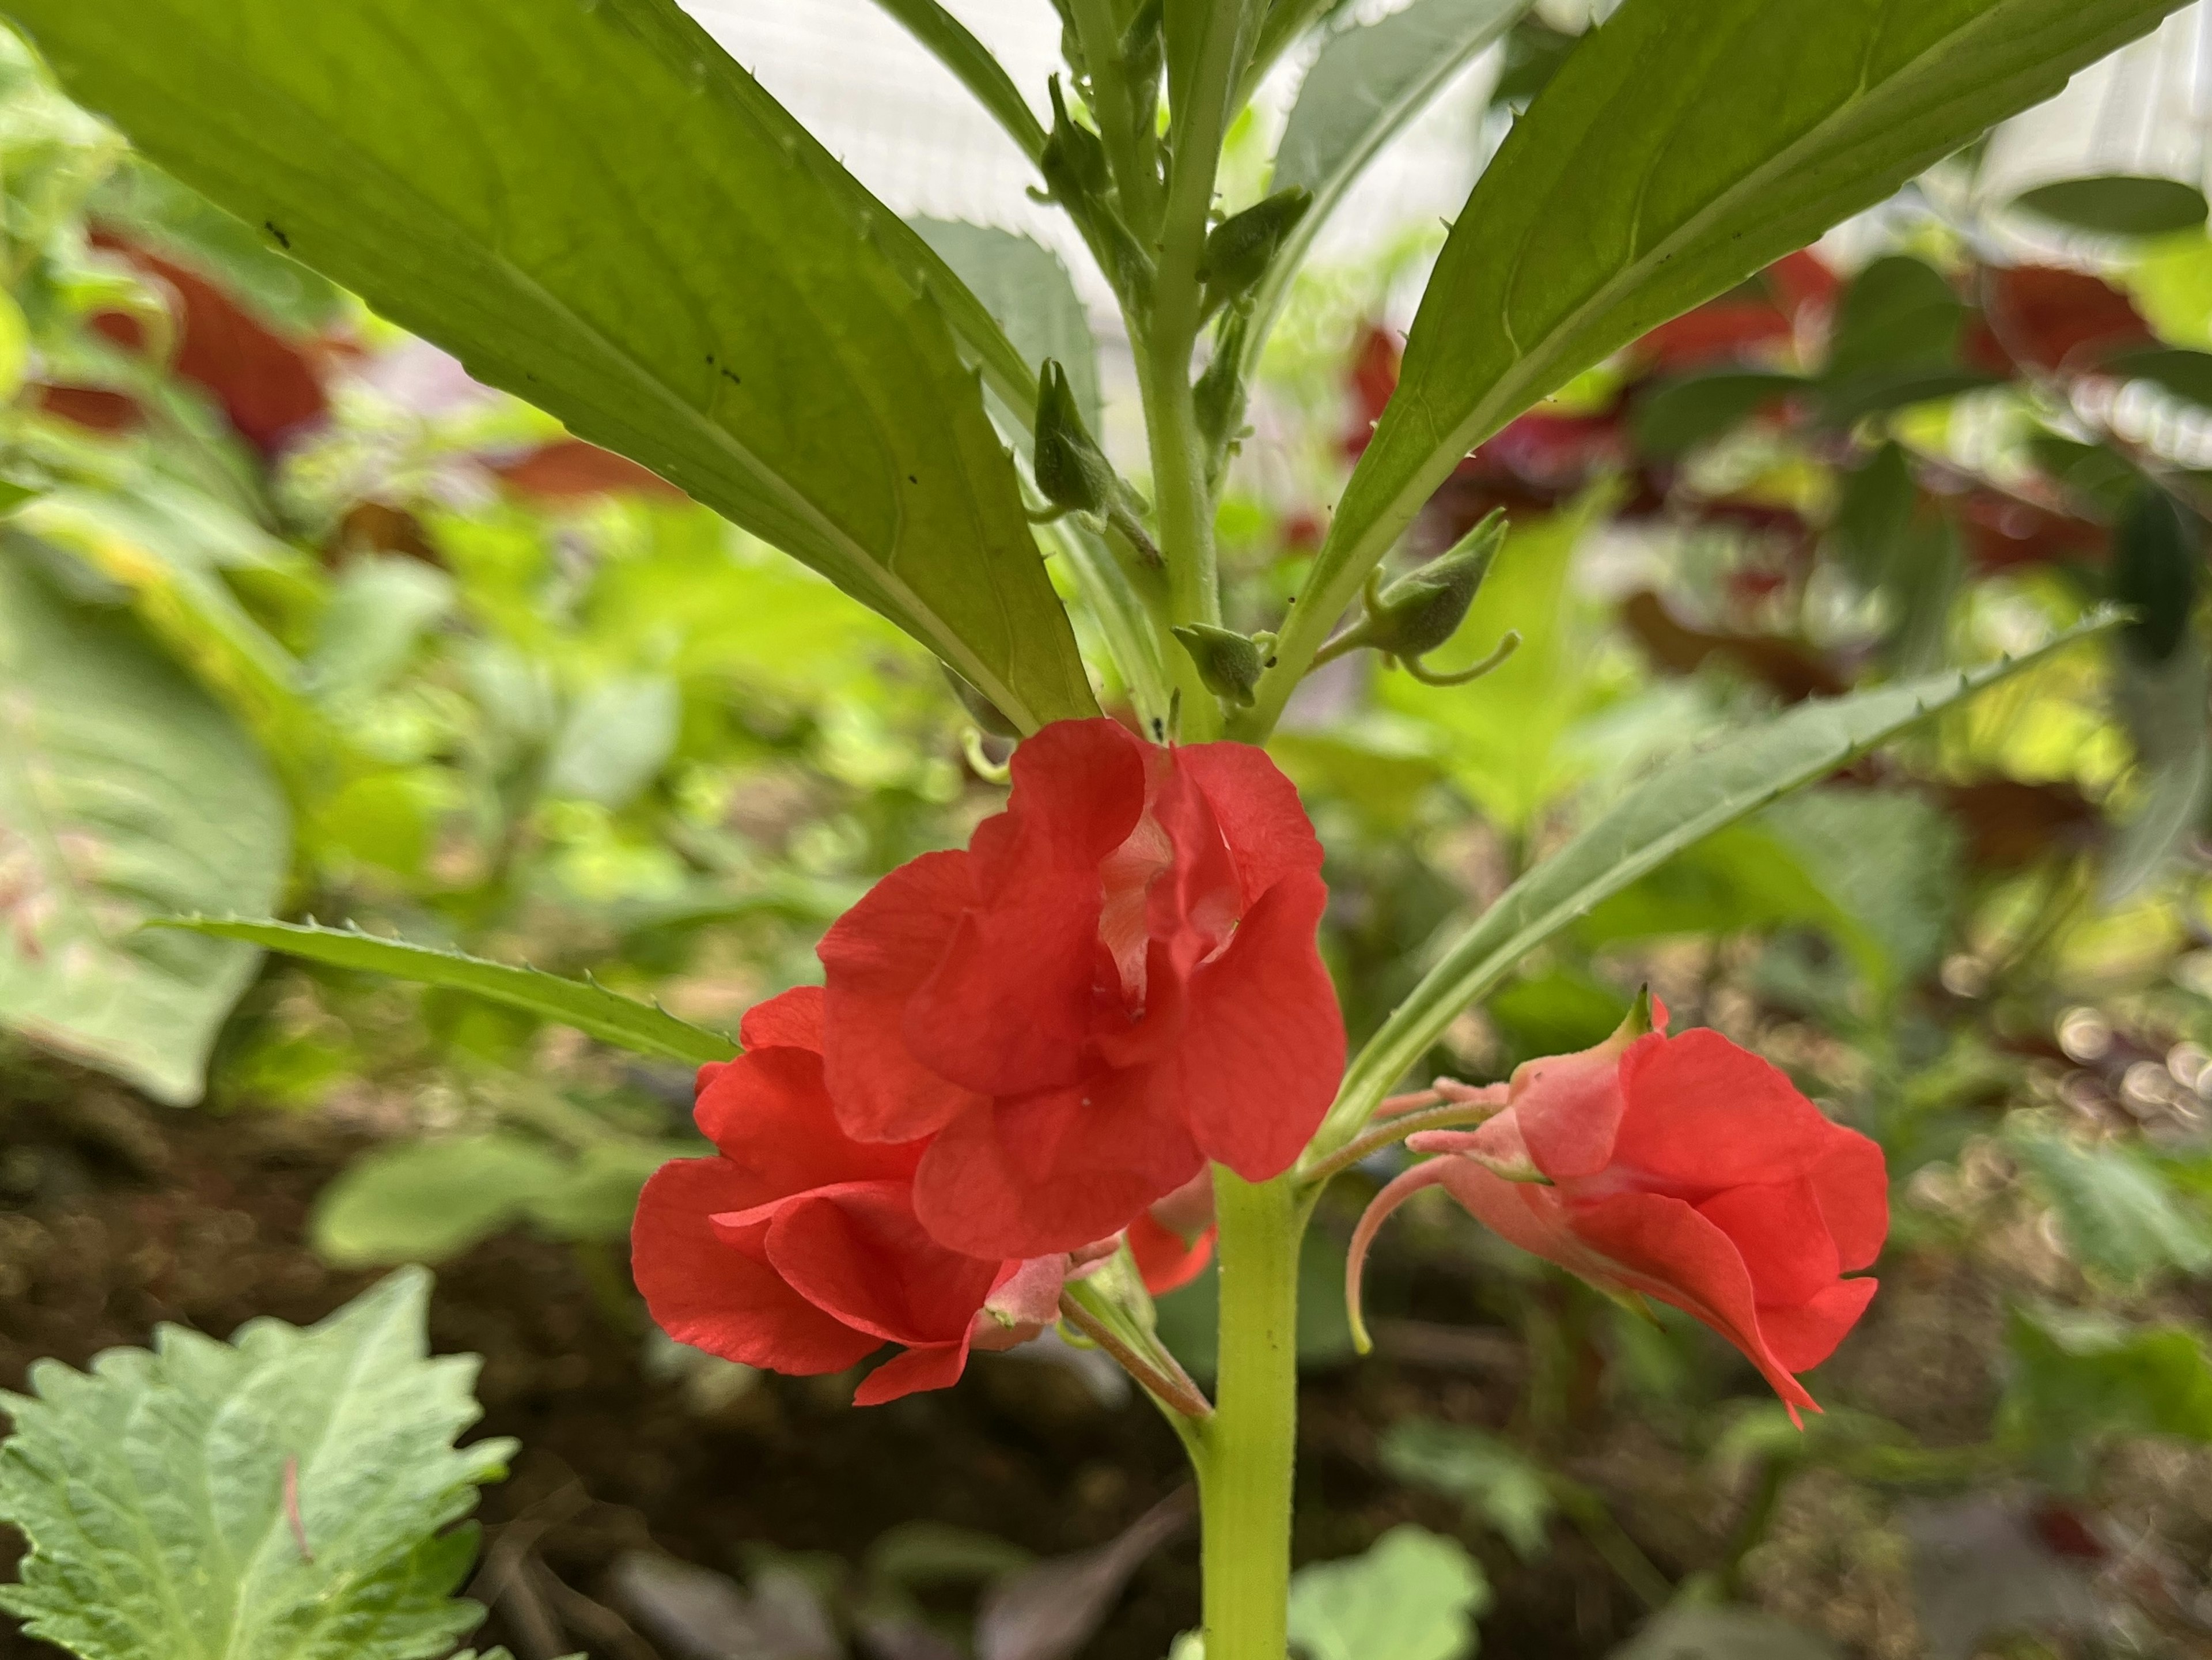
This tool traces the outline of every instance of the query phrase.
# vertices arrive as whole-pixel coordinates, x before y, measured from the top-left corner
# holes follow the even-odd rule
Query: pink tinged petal
[[[1570,1220],[1579,1243],[1610,1264],[1614,1283],[1668,1303],[1703,1322],[1744,1353],[1791,1410],[1817,1406],[1765,1341],[1751,1273],[1735,1245],[1723,1231],[1684,1201],[1647,1193],[1628,1194],[1570,1207]]]
[[[1803,1372],[1826,1361],[1864,1312],[1875,1295],[1878,1282],[1870,1277],[1836,1280],[1809,1302],[1786,1308],[1759,1307],[1759,1329],[1777,1361],[1789,1371]]]
[[[1808,1303],[1837,1281],[1840,1269],[1839,1254],[1823,1217],[1813,1183],[1802,1180],[1730,1189],[1696,1206],[1697,1212],[1727,1234],[1745,1262],[1761,1310],[1771,1305],[1791,1306]]]
[[[1001,1264],[1000,1281],[992,1289],[983,1306],[983,1315],[1003,1327],[1038,1326],[1057,1320],[1061,1292],[1071,1266],[1067,1253],[1056,1254]]]
[[[962,1376],[970,1345],[964,1337],[959,1342],[910,1348],[871,1372],[855,1391],[854,1404],[864,1407],[883,1404],[913,1393],[951,1387]]]
[[[1854,1272],[1872,1266],[1881,1255],[1889,1225],[1888,1187],[1886,1162],[1880,1145],[1856,1132],[1838,1126],[1832,1128],[1828,1149],[1809,1178],[1818,1195],[1821,1213],[1836,1243],[1843,1272]]]
[[[907,1187],[903,1183],[848,1183],[798,1196],[781,1207],[765,1237],[769,1258],[793,1289],[846,1324],[887,1341],[921,1346],[961,1340],[988,1297],[1002,1265],[951,1252],[926,1235],[914,1214]]]
[[[979,1099],[976,1094],[936,1074],[908,1052],[903,1034],[905,1012],[912,996],[933,973],[973,895],[966,853],[925,854],[890,873],[830,929],[817,951],[824,966],[824,1064],[827,1089],[848,1134],[869,1141],[905,1141],[930,1134]]]
[[[1192,1179],[1204,1162],[1172,1107],[1149,1086],[1149,1073],[1103,1073],[1072,1088],[982,1105],[956,1119],[932,1144],[915,1176],[915,1205],[929,1232],[949,1248],[995,1261],[1075,1250],[1122,1229],[1147,1205]]]
[[[1322,850],[1293,785],[1261,750],[1249,745],[1224,742],[1182,747],[1174,751],[1177,770],[1192,779],[1206,796],[1234,857],[1246,905],[1253,903],[1278,882],[1297,875],[1317,875],[1322,868]]]
[[[1493,1125],[1512,1122],[1514,1130],[1496,1129],[1494,1142],[1516,1134],[1534,1165],[1553,1180],[1563,1181],[1592,1176],[1605,1169],[1615,1156],[1615,1143],[1627,1104],[1621,1084],[1625,1049],[1610,1039],[1589,1050],[1528,1061],[1514,1071],[1509,1091],[1513,1105]],[[1627,1048],[1663,1041],[1646,1036]]]
[[[976,897],[942,946],[940,958],[904,1012],[902,1030],[908,1049],[933,1072],[980,1092],[1000,1097],[1065,1085],[1079,1075],[1082,1045],[1092,1022],[1104,891],[1100,867],[1137,826],[1146,802],[1145,760],[1139,742],[1109,721],[1054,723],[1023,745],[1016,754],[1014,794],[971,869]]]
[[[754,1183],[752,1204],[838,1182],[894,1178],[911,1175],[922,1149],[854,1141],[844,1133],[823,1085],[822,1057],[801,1048],[766,1047],[753,1049],[720,1068],[699,1098],[694,1115],[699,1128]]]
[[[1640,1041],[1621,1058],[1621,1079],[1627,1102],[1612,1162],[1690,1193],[1710,1194],[1743,1184],[1780,1182],[1808,1176],[1827,1152],[1836,1127],[1773,1066],[1709,1029],[1696,1029],[1674,1037]]]
[[[1544,1183],[1549,1179],[1537,1166],[1523,1137],[1516,1115],[1509,1111],[1471,1130],[1439,1130],[1417,1133],[1407,1138],[1407,1147],[1416,1153],[1458,1156],[1471,1160],[1502,1179],[1516,1183]]]
[[[1228,1165],[1249,1182],[1269,1180],[1293,1164],[1317,1129],[1340,1083],[1345,1060],[1345,1033],[1335,991],[1316,945],[1315,933],[1328,896],[1320,878],[1309,875],[1279,881],[1246,915],[1220,957],[1193,975],[1183,1038],[1154,1068],[1155,1088],[1169,1095],[1206,1156]]]
[[[632,1232],[632,1274],[655,1322],[676,1341],[742,1364],[799,1375],[840,1371],[854,1365],[880,1345],[877,1335],[848,1327],[794,1292],[769,1265],[721,1245],[709,1219],[716,1213],[744,1209],[748,1195],[744,1179],[722,1158],[673,1161],[654,1174],[642,1192]]]
[[[771,1046],[795,1047],[820,1053],[823,1048],[824,994],[820,987],[794,987],[748,1010],[740,1022],[740,1040],[747,1051]]]

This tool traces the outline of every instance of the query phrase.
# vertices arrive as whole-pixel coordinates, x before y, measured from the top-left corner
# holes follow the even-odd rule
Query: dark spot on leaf
[[[272,220],[266,220],[264,227],[284,250],[289,251],[292,246],[291,240]]]

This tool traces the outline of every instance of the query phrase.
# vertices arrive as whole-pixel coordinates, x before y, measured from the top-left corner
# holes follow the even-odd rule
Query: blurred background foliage
[[[1299,1640],[1316,1660],[1613,1652],[1642,1656],[2212,1654],[2212,866],[2203,533],[2212,500],[2212,255],[2202,196],[2167,178],[2039,174],[2002,135],[1863,220],[1651,335],[1483,444],[1431,502],[1401,563],[1431,556],[1498,506],[1513,534],[1455,650],[1470,660],[1517,628],[1520,653],[1473,686],[1437,688],[1352,657],[1310,680],[1277,744],[1330,849],[1325,942],[1356,1040],[1376,1025],[1468,916],[1616,792],[1734,721],[1877,678],[2023,649],[2110,599],[2137,611],[2116,643],[2060,658],[1930,732],[1695,848],[1596,909],[1450,1033],[1431,1067],[1480,1081],[1604,1036],[1639,986],[1767,1055],[1889,1153],[1897,1221],[1874,1315],[1812,1384],[1830,1411],[1799,1435],[1735,1353],[1685,1318],[1632,1316],[1437,1206],[1409,1213],[1369,1275],[1381,1360],[1348,1370],[1340,1241],[1389,1160],[1336,1189],[1309,1246],[1300,1536]],[[180,912],[311,917],[603,982],[713,1028],[815,970],[813,941],[870,879],[995,810],[1000,758],[924,653],[818,579],[395,331],[129,154],[0,37],[0,1324],[10,1375],[34,1354],[84,1355],[162,1316],[216,1322],[268,1304],[318,1315],[386,1264],[456,1264],[441,1343],[485,1350],[494,1421],[526,1442],[480,1590],[518,1653],[693,1654],[703,1605],[769,1656],[1158,1656],[1196,1607],[1189,1572],[1147,1558],[1175,1530],[1173,1444],[1092,1357],[1049,1342],[864,1424],[828,1385],[758,1378],[647,1335],[621,1249],[642,1177],[691,1140],[689,1078],[456,992],[417,989],[141,924]],[[1232,623],[1263,627],[1296,589],[1333,496],[1395,380],[1393,300],[1437,240],[1419,231],[1357,265],[1319,264],[1291,292],[1221,520]],[[1082,308],[1053,258],[1006,234],[932,229],[1026,345],[1089,353]],[[1534,18],[1516,30],[1491,95],[1498,120],[1527,100],[1566,36]],[[1202,1373],[1214,1295],[1206,1278],[1163,1304],[1163,1330]],[[1100,629],[1066,550],[1053,564],[1085,634]]]

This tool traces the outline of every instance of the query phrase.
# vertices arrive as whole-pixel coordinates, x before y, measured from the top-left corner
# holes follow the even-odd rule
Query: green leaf
[[[1540,1555],[1547,1543],[1547,1525],[1554,1508],[1551,1489],[1541,1470],[1514,1446],[1478,1430],[1425,1419],[1407,1419],[1389,1426],[1378,1450],[1383,1468],[1395,1481],[1462,1500],[1469,1516],[1495,1528],[1524,1560]]]
[[[340,1268],[441,1263],[520,1221],[533,1203],[558,1191],[565,1174],[562,1161],[536,1141],[505,1134],[464,1139],[405,1143],[377,1149],[355,1159],[319,1195],[310,1221],[309,1237],[319,1255]]]
[[[1103,408],[1098,378],[1097,348],[1085,307],[1064,265],[1056,254],[1024,234],[953,221],[915,218],[910,226],[982,303],[1033,374],[1048,357],[1061,364],[1089,432],[1103,430]],[[1027,449],[1036,410],[1030,405],[1010,410],[1009,438]]]
[[[583,799],[617,810],[635,798],[660,772],[673,752],[678,735],[682,700],[675,682],[663,674],[609,680],[578,701],[565,720],[548,756],[543,790],[549,797]]]
[[[1248,350],[1255,357],[1301,262],[1322,227],[1368,165],[1474,58],[1510,29],[1531,0],[1417,0],[1415,3],[1364,27],[1349,27],[1329,36],[1301,84],[1276,153],[1271,185],[1276,192],[1297,185],[1311,191],[1314,204],[1290,234],[1266,277],[1253,306],[1257,324],[1248,337]]]
[[[10,0],[74,95],[118,121],[151,158],[408,328],[456,352],[477,375],[559,415],[579,435],[638,459],[722,514],[807,562],[915,635],[1025,727],[1096,711],[1073,637],[1021,512],[1018,487],[960,353],[963,345],[1012,386],[1026,377],[978,302],[671,0],[559,0],[521,11],[495,0],[378,0],[304,9],[286,0],[152,0],[124,12],[69,0]]]
[[[730,1060],[737,1046],[718,1034],[684,1022],[659,1007],[607,989],[591,980],[577,981],[403,941],[376,938],[354,929],[278,921],[194,916],[160,919],[154,926],[246,942],[338,968],[376,974],[477,995],[552,1022],[569,1025],[602,1042],[640,1054],[694,1065]]]
[[[2158,1166],[2130,1147],[2115,1144],[2085,1146],[2060,1135],[2018,1129],[2006,1138],[2006,1145],[2035,1177],[2051,1200],[2069,1249],[2079,1263],[2134,1283],[2163,1270],[2195,1274],[2212,1267],[2212,1227],[2181,1203]]]
[[[2014,1308],[2008,1321],[2007,1344],[2014,1364],[1999,1414],[2000,1432],[2027,1447],[2068,1448],[2111,1435],[2160,1435],[2201,1443],[2212,1442],[2212,1363],[2202,1331],[2176,1324],[2131,1327],[2099,1315],[2063,1310]]]
[[[1726,371],[1677,379],[1662,384],[1639,398],[1632,408],[1632,426],[1638,445],[1651,453],[1661,457],[1678,455],[1732,430],[1765,406],[1807,386],[1802,377],[1778,372]]]
[[[1360,1557],[1305,1566],[1291,1578],[1289,1611],[1290,1638],[1310,1660],[1459,1660],[1475,1652],[1474,1619],[1489,1605],[1491,1592],[1480,1566],[1457,1542],[1409,1524],[1393,1528]]]
[[[2078,228],[2105,234],[2135,237],[2163,235],[2202,227],[2207,217],[2207,198],[2195,185],[2167,178],[2121,174],[2062,179],[2032,188],[2014,199],[2014,205]]]
[[[1029,159],[1035,162],[1045,146],[1046,135],[1039,120],[1006,71],[971,33],[934,0],[877,0],[877,3],[905,27],[962,82]]]
[[[259,753],[230,716],[177,670],[127,616],[71,608],[15,559],[0,551],[0,1019],[27,1037],[118,1073],[166,1103],[191,1103],[203,1092],[206,1058],[221,1021],[252,976],[258,953],[242,946],[138,933],[149,915],[216,906],[275,904],[289,860],[286,806]]]
[[[453,609],[453,583],[442,570],[411,558],[372,555],[353,557],[337,581],[319,625],[314,645],[304,666],[307,690],[326,708],[346,711],[386,687],[406,665],[424,632]]]
[[[2152,381],[2173,395],[2205,408],[2212,408],[2212,353],[2178,347],[2148,347],[2113,355],[2102,366],[2112,372]]]
[[[1309,1158],[1325,1157],[1356,1133],[1376,1103],[1419,1061],[1462,1010],[1503,982],[1526,955],[1599,903],[1674,854],[1992,684],[2027,669],[2113,624],[2100,617],[2033,653],[1964,672],[1948,672],[1834,699],[1804,702],[1770,721],[1729,735],[1631,789],[1547,860],[1517,880],[1451,947],[1354,1060]]]
[[[2070,73],[2150,28],[2180,0],[1935,0],[1903,9],[1884,0],[1717,0],[1686,9],[1676,0],[1630,0],[1577,47],[1518,122],[1479,181],[1443,249],[1411,331],[1398,387],[1340,500],[1327,539],[1291,616],[1251,726],[1264,732],[1365,577],[1468,452],[1539,399],[1654,326],[1723,291],[1891,192],[2003,117],[2058,92]]]
[[[1613,1651],[1612,1660],[1839,1660],[1839,1651],[1827,1638],[1765,1613],[1743,1608],[1682,1606],[1665,1610],[1653,1618],[1632,1642]]]
[[[0,1588],[0,1606],[27,1621],[27,1633],[94,1660],[432,1660],[483,1619],[478,1605],[453,1598],[476,1554],[477,1528],[454,1525],[474,1506],[477,1485],[501,1477],[513,1442],[488,1439],[456,1450],[453,1438],[477,1420],[474,1357],[428,1358],[425,1324],[429,1276],[403,1269],[306,1331],[266,1318],[248,1323],[228,1346],[177,1326],[158,1327],[153,1350],[111,1349],[84,1375],[49,1359],[32,1366],[30,1396],[0,1396],[16,1431],[0,1450],[0,1516],[30,1538],[20,1584]]]
[[[1907,255],[1891,255],[1875,260],[1853,278],[1838,301],[1826,372],[1829,379],[1845,379],[1874,370],[1950,366],[1966,309],[1944,277],[1927,263]]]

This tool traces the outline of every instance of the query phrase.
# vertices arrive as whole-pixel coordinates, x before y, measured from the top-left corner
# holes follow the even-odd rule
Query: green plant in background
[[[2118,929],[2191,903],[2168,874],[2202,817],[2205,745],[2192,480],[2110,432],[2081,441],[2067,378],[2114,365],[2187,393],[2191,354],[2113,334],[2131,356],[2046,362],[1999,295],[1960,295],[1963,265],[1896,256],[1868,265],[1808,360],[1664,367],[1607,411],[1629,442],[1510,531],[1460,498],[1498,483],[1466,459],[1600,407],[1661,326],[1971,144],[1984,129],[2149,27],[2166,4],[1954,0],[1902,24],[1883,9],[1632,1],[1577,44],[1500,4],[1423,0],[1377,22],[1322,18],[1325,7],[1070,0],[1048,129],[987,53],[930,4],[890,7],[1006,126],[1119,300],[1134,356],[1147,448],[1103,451],[1096,350],[1066,274],[1021,238],[949,222],[903,225],[692,23],[660,0],[557,7],[526,22],[494,9],[379,1],[295,18],[285,8],[161,3],[11,9],[70,92],[129,133],[136,155],[14,63],[7,163],[14,293],[36,380],[9,413],[8,471],[20,499],[0,557],[0,1018],[33,1040],[193,1100],[218,1090],[313,1101],[356,1073],[398,1088],[452,1079],[470,1104],[458,1132],[401,1141],[359,1162],[324,1196],[322,1248],[346,1263],[439,1259],[520,1221],[591,1254],[625,1227],[639,1182],[673,1152],[657,1091],[677,1067],[725,1059],[738,1008],[807,976],[806,948],[866,877],[959,836],[1000,741],[1105,705],[1157,739],[1269,744],[1315,812],[1340,900],[1326,944],[1357,1053],[1319,1134],[1295,1171],[1220,1191],[1214,1411],[1182,1425],[1206,1502],[1206,1653],[1448,1657],[1470,1645],[1485,1584],[1456,1547],[1413,1529],[1292,1580],[1287,1547],[1298,1302],[1323,1191],[1407,1128],[1376,1108],[1408,1077],[1515,1061],[1597,1041],[1626,1004],[1624,958],[1668,941],[1750,942],[1742,976],[1800,1031],[1854,1047],[1806,1057],[1846,1117],[1879,1130],[1899,1177],[1958,1158],[2024,1066],[1957,999],[2043,1002],[2094,976],[2100,904]],[[1499,99],[1522,110],[1444,242],[1379,418],[1310,558],[1284,557],[1237,465],[1248,404],[1324,307],[1297,277],[1329,210],[1453,72],[1509,34],[1522,84]],[[1718,1588],[1743,1592],[1741,1566],[1787,1478],[1817,1464],[1878,1485],[1935,1487],[2018,1468],[2057,1491],[2093,1482],[2100,1438],[2207,1438],[2202,1338],[2184,1324],[2021,1304],[2006,1341],[2014,1367],[1990,1446],[1968,1460],[1851,1425],[1736,1456],[1765,1462],[1755,1505]],[[1854,588],[1787,626],[1693,626],[1625,606],[1629,634],[1666,671],[1654,683],[1603,636],[1570,568],[1622,477],[1679,462],[1699,497],[1671,586],[1733,593],[1744,541],[1715,528],[1728,496],[1805,510]],[[2074,1257],[2116,1286],[2198,1274],[2211,1262],[2200,1159],[2017,1115],[1995,1146],[2049,1195]],[[2014,398],[2038,473],[2111,531],[2110,577],[1968,581],[1938,469],[1966,470],[1955,416],[1985,396]],[[1554,1509],[1654,1605],[1673,1593],[1599,1503],[1554,1467],[1564,1425],[1539,1404],[1524,1449],[1408,1423],[1382,1454],[1400,1477],[1460,1500],[1522,1555],[1539,1554]],[[1671,1325],[1620,1334],[1500,1291],[1538,1365],[1603,1340],[1656,1400],[1695,1395]],[[314,367],[362,338],[388,362],[418,350],[325,281],[531,407],[459,386],[425,412],[359,376],[331,402]],[[2026,857],[1984,859],[2027,797],[1978,812],[1962,793],[1991,775],[2109,803],[2118,842],[2096,854],[2031,836]],[[1251,91],[1278,58],[1319,44],[1263,186],[1226,194],[1217,167]],[[1360,651],[1410,671],[1376,677],[1363,707],[1276,729],[1315,667]],[[1470,924],[1452,862],[1479,813],[1503,872]],[[1642,1639],[1654,1653],[1765,1639],[1687,1608]],[[235,314],[278,368],[227,381],[210,318]],[[1909,760],[1874,790],[1823,784],[1901,737]],[[2006,373],[1960,362],[1971,324],[1999,337]],[[316,965],[250,987],[257,947]],[[2078,642],[2136,607],[2106,664]],[[1701,1020],[1722,984],[1717,947],[1701,971]],[[1380,580],[1401,546],[1443,556]]]

